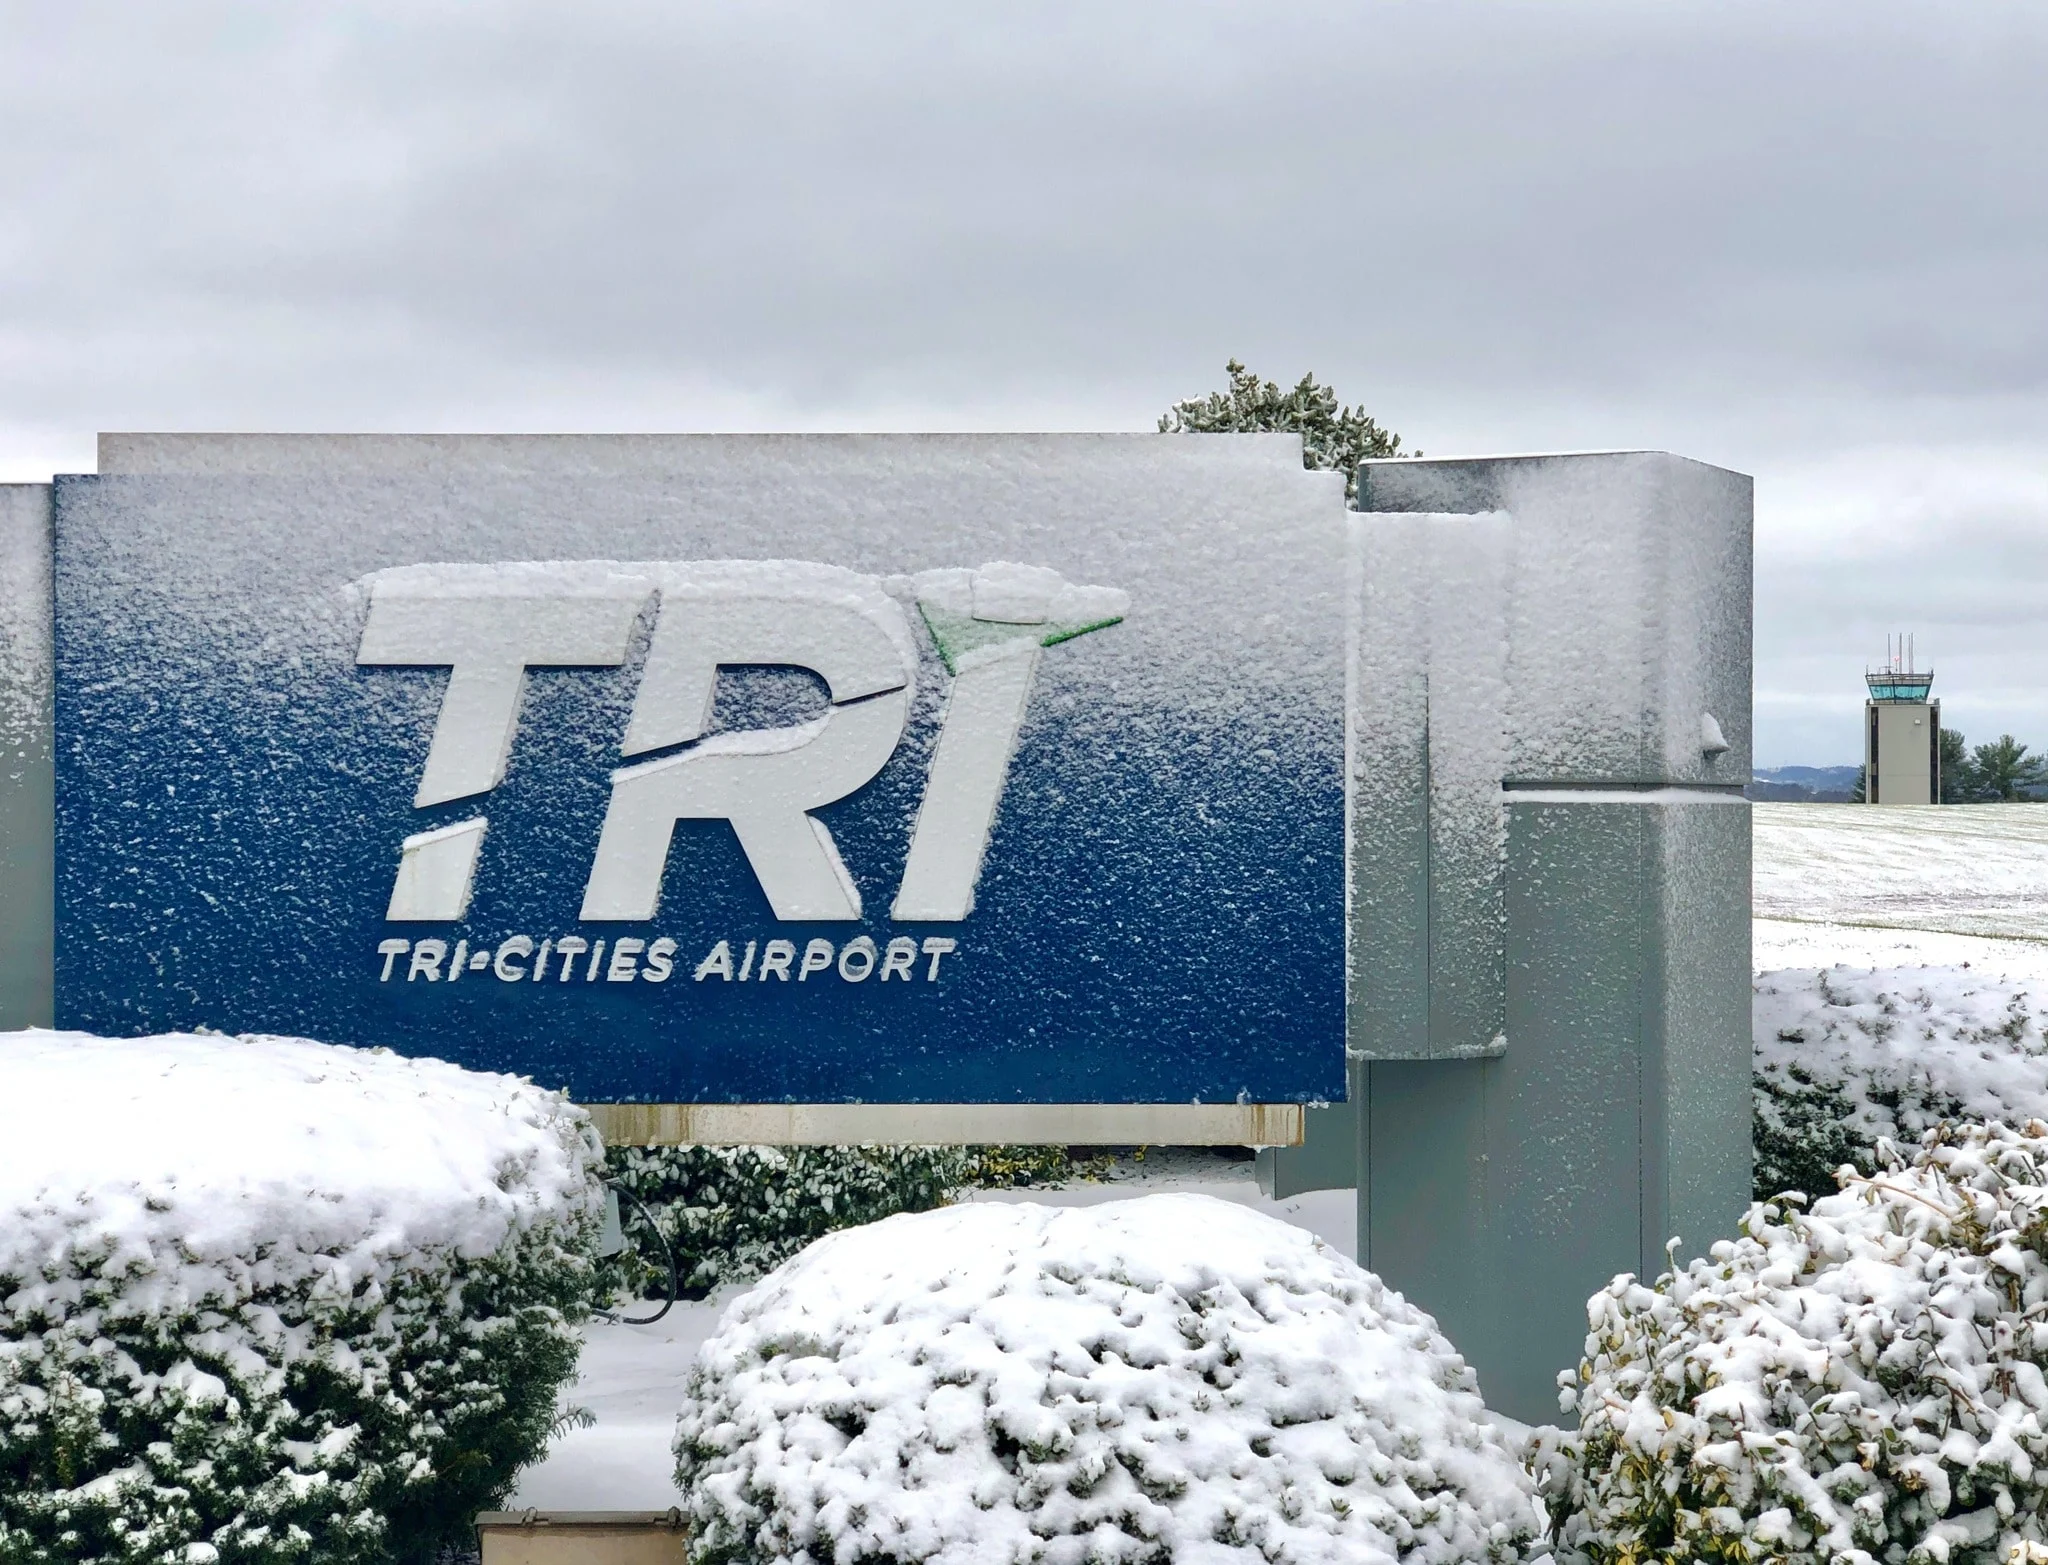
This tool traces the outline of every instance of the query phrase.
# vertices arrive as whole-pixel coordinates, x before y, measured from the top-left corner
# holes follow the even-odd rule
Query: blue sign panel
[[[527,1073],[595,1102],[1288,1102],[1343,1096],[1345,512],[1336,478],[1303,472],[1288,438],[1078,437],[732,437],[167,440],[99,477],[59,479],[55,490],[59,1024],[125,1035],[196,1026],[290,1032]]]

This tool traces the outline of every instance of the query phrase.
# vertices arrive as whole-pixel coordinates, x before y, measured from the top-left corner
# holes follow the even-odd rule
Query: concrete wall
[[[1489,1403],[1529,1421],[1555,1416],[1555,1375],[1575,1364],[1585,1331],[1584,1300],[1616,1272],[1656,1275],[1673,1236],[1689,1254],[1730,1233],[1748,1198],[1750,1175],[1748,1024],[1748,811],[1740,799],[1650,800],[1637,797],[1513,805],[1509,821],[1508,1048],[1486,1060],[1363,1062],[1355,1115],[1360,1146],[1359,1244],[1362,1261],[1433,1313],[1479,1371]],[[1322,1128],[1316,1125],[1307,1155],[1329,1157]]]
[[[1876,786],[1866,791],[1868,802],[1886,805],[1925,805],[1938,802],[1934,790],[1935,763],[1938,752],[1938,703],[1880,701],[1867,703],[1867,712],[1870,755],[1866,763]]]
[[[46,485],[0,485],[0,1030],[52,1024],[53,783],[51,710],[50,491]]]
[[[1434,1315],[1477,1368],[1490,1404],[1526,1420],[1555,1417],[1555,1379],[1582,1351],[1585,1299],[1619,1271],[1655,1276],[1674,1237],[1688,1255],[1733,1232],[1750,1191],[1749,854],[1750,486],[1747,478],[1654,452],[1572,457],[1366,464],[1360,521],[1358,687],[1362,703],[1392,692],[1379,711],[1356,711],[1351,1103],[1310,1113],[1305,1146],[1261,1154],[1261,1178],[1277,1193],[1358,1185],[1361,1259]]]

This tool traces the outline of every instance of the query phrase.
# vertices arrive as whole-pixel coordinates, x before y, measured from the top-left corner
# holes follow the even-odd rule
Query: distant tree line
[[[1994,741],[1969,748],[1961,732],[1943,727],[1940,734],[1942,802],[1996,802],[2039,798],[2048,788],[2048,755],[2034,753],[2008,733]]]
[[[1970,748],[1962,732],[1945,727],[1940,730],[1940,802],[1947,804],[1993,802],[2040,801],[2048,792],[2048,754],[2036,753],[2008,733],[1996,740]],[[1851,801],[1862,802],[1866,799],[1865,781],[1858,779]]]

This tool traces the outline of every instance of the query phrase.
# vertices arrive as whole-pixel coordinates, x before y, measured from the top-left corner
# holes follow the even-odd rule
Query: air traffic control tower
[[[1933,671],[1915,672],[1911,637],[1901,635],[1894,645],[1889,639],[1884,669],[1867,673],[1865,802],[1886,805],[1926,805],[1940,802],[1940,703],[1929,699]]]

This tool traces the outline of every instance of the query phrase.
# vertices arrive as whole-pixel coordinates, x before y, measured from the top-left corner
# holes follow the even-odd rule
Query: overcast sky
[[[1651,445],[1752,472],[1757,478],[1759,764],[1856,761],[1862,673],[1890,630],[1914,630],[1951,727],[2048,739],[2048,5],[1637,1],[1366,4],[559,4],[0,4],[0,479],[91,470],[97,429],[748,429],[1145,428],[1171,400],[1215,386],[1231,353],[1277,379],[1312,370],[1432,454]]]

